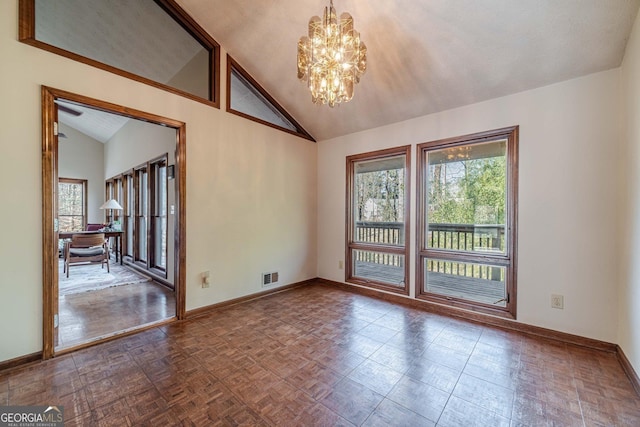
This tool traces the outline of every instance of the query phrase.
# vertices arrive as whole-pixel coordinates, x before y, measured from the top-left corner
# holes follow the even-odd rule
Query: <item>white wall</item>
[[[105,144],[105,180],[125,172],[155,158],[168,154],[167,160],[169,165],[175,165],[176,135],[177,131],[175,129],[139,120],[131,119]],[[174,284],[174,235],[176,215],[172,213],[169,207],[167,227],[167,233],[168,239],[167,244],[166,267],[167,281]],[[168,180],[167,202],[169,206],[175,206],[175,187],[177,180]]]
[[[317,145],[284,132],[273,129],[191,100],[40,50],[17,41],[18,1],[0,1],[0,91],[3,101],[0,109],[0,200],[10,200],[11,209],[0,209],[0,220],[6,225],[2,239],[13,243],[0,246],[0,362],[42,350],[42,343],[41,194],[41,84],[186,122],[187,126],[187,175],[186,298],[188,310],[261,291],[260,274],[264,271],[279,271],[282,285],[316,277],[316,155]],[[211,288],[200,288],[199,272],[211,270]]]
[[[617,342],[617,238],[613,221],[618,207],[617,184],[618,152],[622,135],[618,127],[621,104],[618,84],[620,71],[616,69],[493,100],[321,142],[318,147],[318,233],[319,277],[344,282],[344,270],[338,269],[338,261],[345,258],[345,156],[390,147],[418,143],[514,125],[520,125],[518,289],[518,321],[610,342]],[[415,191],[415,146],[412,150],[412,174],[411,227],[415,230]],[[550,302],[551,293],[564,295],[565,310],[551,309]],[[411,288],[415,282],[415,251],[411,251]],[[415,231],[411,233],[411,246],[415,245]]]
[[[626,145],[620,155],[621,159],[626,159],[626,167],[621,175],[622,200],[624,200],[624,209],[620,218],[620,231],[623,238],[621,246],[621,277],[619,293],[619,314],[618,343],[633,366],[636,372],[640,374],[640,172],[640,30],[640,15],[637,16],[632,34],[628,42],[622,69],[622,88],[624,95],[625,120],[624,125]]]
[[[104,144],[60,122],[59,126],[60,131],[66,135],[67,139],[59,138],[58,159],[58,169],[59,177],[66,178],[87,179],[87,207],[88,223],[104,223],[104,211],[98,208],[104,203]]]
[[[176,134],[175,129],[138,120],[131,119],[115,133],[105,145],[105,161],[104,166],[105,172],[104,179],[111,178],[152,159],[168,153],[169,164],[175,164]]]

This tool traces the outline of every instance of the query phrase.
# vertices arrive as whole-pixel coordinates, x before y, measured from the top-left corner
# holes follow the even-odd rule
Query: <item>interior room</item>
[[[175,203],[175,181],[167,172],[168,167],[175,164],[175,148],[176,134],[174,129],[62,101],[57,101],[59,122],[58,167],[58,235],[59,239],[58,280],[58,324],[55,345],[56,349],[68,348],[125,330],[175,317],[173,239],[168,238],[174,231],[173,223],[167,223],[167,214]],[[72,237],[90,237],[100,233],[106,242],[106,250],[99,251],[97,258],[83,247],[77,248]],[[158,208],[142,210],[151,203],[151,195]]]
[[[358,0],[253,2],[249,0],[148,0],[117,6],[103,0],[12,0],[0,2],[1,186],[4,245],[0,246],[0,409],[32,405],[55,408],[68,425],[492,425],[636,425],[640,423],[640,120],[640,0],[470,1],[363,2]],[[118,294],[101,306],[85,304],[109,330],[66,346],[58,341],[64,322],[60,289],[68,271],[109,273],[104,257],[89,265],[65,265],[66,244],[93,223],[122,236],[108,238],[109,270],[125,267],[158,281],[174,300],[162,316],[115,328],[118,311],[143,318],[152,298],[146,293],[126,300]],[[59,210],[61,185],[87,188],[78,231],[59,229],[67,212]],[[83,130],[72,122],[93,112],[112,115],[123,123],[109,137],[94,135],[98,121]],[[103,246],[92,243],[92,257]]]

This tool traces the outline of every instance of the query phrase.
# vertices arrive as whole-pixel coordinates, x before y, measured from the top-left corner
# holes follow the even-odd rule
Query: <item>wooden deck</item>
[[[505,287],[503,282],[434,272],[429,272],[428,275],[427,291],[433,293],[449,297],[461,298],[477,302],[503,307],[506,305],[504,301],[494,304],[498,301],[506,297]],[[360,261],[357,261],[355,270],[357,277],[364,277],[371,280],[377,280],[401,287],[404,280],[404,267],[400,267]]]

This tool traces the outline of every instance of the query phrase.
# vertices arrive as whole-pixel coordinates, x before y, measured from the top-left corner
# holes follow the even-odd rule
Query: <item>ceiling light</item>
[[[352,99],[354,92],[354,85],[359,82],[361,75],[366,71],[366,46],[360,39],[360,34],[354,29],[353,18],[349,13],[341,13],[339,20],[332,0],[330,0],[330,6],[325,8],[323,19],[315,15],[310,19],[308,29],[308,36],[303,36],[298,43],[298,52],[297,63],[299,80],[306,81],[311,93],[313,102],[317,104],[328,104],[331,108],[342,102],[347,102]]]

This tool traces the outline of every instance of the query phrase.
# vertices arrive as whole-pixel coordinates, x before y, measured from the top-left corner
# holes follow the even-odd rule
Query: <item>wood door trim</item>
[[[54,228],[56,216],[58,153],[58,138],[54,134],[54,124],[57,120],[57,111],[54,100],[61,99],[74,103],[89,105],[96,109],[176,129],[176,157],[175,161],[176,171],[176,224],[174,236],[174,277],[177,320],[185,317],[186,267],[186,124],[180,121],[133,109],[42,85],[41,91],[42,105],[42,209],[43,309],[43,359],[52,358],[55,354],[54,314],[56,310],[58,293],[57,232]]]
[[[54,134],[53,122],[57,122],[57,110],[54,103],[55,95],[42,86],[42,172],[42,228],[43,232],[42,241],[43,261],[42,265],[43,271],[43,358],[48,359],[54,355],[55,334],[54,315],[56,311],[58,291],[58,273],[57,258],[57,245],[58,231],[54,225],[57,218],[56,205],[55,201],[57,193],[57,170],[58,138]]]

